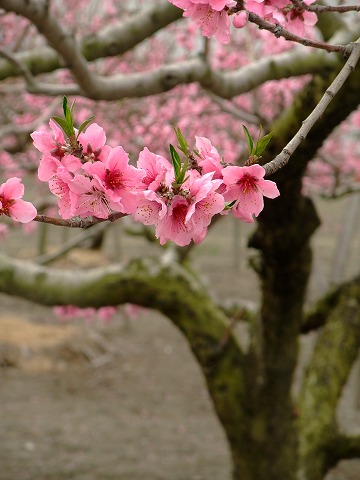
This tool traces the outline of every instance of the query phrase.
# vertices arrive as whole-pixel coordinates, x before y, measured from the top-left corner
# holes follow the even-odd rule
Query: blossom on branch
[[[179,128],[174,127],[178,142],[178,151],[173,145],[169,145],[171,160],[152,152],[146,147],[140,152],[136,167],[130,164],[128,155],[121,146],[112,148],[105,145],[106,140],[105,131],[95,123],[85,130],[92,117],[81,124],[78,130],[74,128],[72,109],[63,98],[64,118],[54,117],[64,132],[64,136],[54,122],[49,123],[53,133],[53,137],[45,132],[33,132],[34,145],[43,153],[40,179],[47,179],[51,192],[58,197],[59,214],[65,220],[75,217],[93,217],[104,220],[109,219],[114,214],[132,215],[136,221],[155,227],[155,235],[163,246],[169,240],[183,247],[191,242],[200,243],[205,237],[213,216],[231,208],[235,216],[247,222],[253,222],[253,215],[257,216],[263,208],[263,195],[273,199],[280,194],[274,182],[263,180],[265,170],[257,164],[247,167],[228,166],[208,138],[196,136],[196,146],[192,150]],[[268,134],[254,142],[244,125],[250,156],[254,161],[259,158],[272,136]],[[213,0],[213,6],[219,8],[227,3]],[[225,201],[231,201],[227,207]]]
[[[27,223],[33,220],[37,214],[36,208],[29,202],[22,200],[24,193],[24,186],[21,182],[21,179],[13,176],[4,183],[0,185],[0,215],[7,215],[15,221],[23,223]]]
[[[235,217],[247,223],[255,222],[253,216],[258,216],[264,207],[264,202],[263,197],[274,198],[280,195],[276,184],[272,181],[264,180],[265,169],[257,164],[246,167],[232,166],[226,167],[223,171],[223,179],[226,189],[224,196],[225,200],[229,202],[236,201],[232,208],[232,212]]]
[[[245,0],[245,6],[247,10],[256,14],[273,24],[278,24],[290,32],[303,37],[306,32],[306,27],[313,27],[318,21],[317,15],[313,12],[308,12],[303,8],[296,6],[288,0]],[[315,2],[315,0],[304,0],[304,4],[309,5]]]
[[[212,217],[222,211],[225,205],[224,198],[217,191],[223,180],[213,180],[214,171],[202,175],[195,169],[187,170],[187,177],[181,185],[176,184],[175,171],[168,160],[164,172],[160,170],[165,166],[164,159],[157,164],[158,174],[162,175],[161,183],[152,182],[143,193],[143,197],[139,202],[134,218],[146,225],[155,225],[155,234],[161,244],[165,244],[168,240],[174,241],[177,245],[184,246],[191,242],[200,243],[204,238],[207,232],[207,228],[211,222]],[[152,153],[146,149],[146,156]],[[143,161],[144,152],[140,159]]]
[[[188,17],[200,27],[203,35],[208,38],[214,36],[220,43],[229,43],[230,39],[230,22],[227,10],[232,7],[236,6],[236,1],[230,0],[168,0],[174,5],[184,10],[183,17]]]

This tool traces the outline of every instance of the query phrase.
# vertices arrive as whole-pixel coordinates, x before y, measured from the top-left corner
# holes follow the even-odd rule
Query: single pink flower
[[[147,190],[143,192],[143,197],[139,201],[136,210],[134,213],[134,219],[139,222],[143,223],[145,225],[154,225],[158,223],[166,215],[167,211],[167,205],[163,197],[152,190]]]
[[[145,175],[145,171],[137,168],[129,164],[129,159],[128,155],[120,145],[111,150],[105,162],[99,161],[92,163],[86,163],[83,167],[86,172],[101,182],[108,198],[117,203],[123,213],[129,214],[134,213],[138,204],[138,198],[139,192],[143,190],[142,180]]]
[[[305,35],[306,31],[306,27],[313,27],[317,23],[318,19],[317,15],[313,12],[309,12],[298,8],[292,8],[285,16],[285,22],[284,28],[293,33],[301,37]]]
[[[48,182],[57,172],[60,167],[64,167],[70,172],[74,173],[82,169],[82,164],[79,158],[73,155],[69,154],[62,157],[61,161],[54,157],[49,155],[43,155],[40,161],[38,169],[38,177],[40,181]]]
[[[194,231],[197,229],[201,230],[209,225],[213,216],[221,212],[225,208],[224,196],[216,192],[223,180],[213,180],[213,173],[207,173],[201,177],[192,180],[190,175],[189,181],[185,182],[184,186],[189,192],[189,197],[190,203],[187,214],[186,219],[187,222],[192,221]]]
[[[10,217],[15,221],[23,223],[27,223],[33,220],[37,214],[36,208],[29,202],[21,200],[21,199],[24,194],[24,186],[21,182],[21,179],[13,176],[4,183],[0,185],[0,215],[4,214]]]
[[[224,167],[222,163],[222,159],[216,148],[211,144],[210,140],[205,137],[201,137],[195,136],[196,142],[196,149],[200,156],[198,163],[202,170],[202,174],[214,172],[213,179],[222,179],[222,171]]]
[[[64,154],[65,138],[62,129],[51,119],[49,122],[50,127],[53,133],[53,134],[46,131],[34,131],[30,136],[32,137],[34,146],[43,154],[50,155],[58,159],[62,158]]]
[[[224,195],[225,200],[229,202],[236,201],[232,209],[233,216],[247,222],[254,222],[253,215],[258,216],[264,207],[263,195],[269,198],[274,198],[280,195],[275,183],[268,180],[264,180],[265,170],[261,165],[256,164],[248,167],[228,166],[223,171],[223,180],[227,188]]]
[[[69,184],[73,181],[74,177],[67,169],[63,167],[59,167],[56,174],[49,182],[49,189],[55,196],[59,197],[58,204],[59,209],[58,214],[64,219],[68,219],[74,217],[74,210],[77,203],[78,195],[71,190],[70,189]]]
[[[173,240],[178,246],[184,246],[190,243],[193,235],[192,228],[192,224],[186,222],[186,217],[188,212],[189,204],[186,199],[176,194],[173,198],[167,212],[166,216],[157,224],[156,233],[157,238],[159,238],[160,244],[163,245],[169,240]]]
[[[230,8],[236,5],[236,1],[230,0],[226,1],[222,0],[168,0],[177,7],[184,9],[183,17],[188,17],[200,27],[203,35],[209,38],[214,35],[220,43],[229,43],[230,39],[230,21],[225,8]]]
[[[144,170],[146,173],[142,180],[145,189],[149,189],[155,191],[160,185],[164,180],[166,173],[172,169],[170,162],[165,158],[160,155],[154,153],[149,150],[146,147],[140,152],[137,164],[137,168]]]
[[[111,147],[105,145],[106,139],[106,135],[104,129],[94,122],[93,124],[89,125],[84,132],[81,132],[78,138],[78,142],[82,147],[82,151],[83,161],[89,162],[87,161],[93,162],[99,160],[105,161],[107,157],[110,152]]]
[[[123,212],[123,207],[121,203],[112,200],[108,195],[106,190],[98,178],[94,177],[91,179],[82,175],[75,175],[74,179],[68,184],[71,191],[77,195],[76,200],[76,204],[73,208],[73,215],[82,217],[93,216],[100,218],[107,219],[111,213],[115,211],[119,212]]]

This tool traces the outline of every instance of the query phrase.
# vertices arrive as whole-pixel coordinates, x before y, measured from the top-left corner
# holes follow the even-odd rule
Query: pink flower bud
[[[242,28],[246,25],[248,18],[248,12],[243,10],[235,14],[233,18],[233,24],[235,28]]]

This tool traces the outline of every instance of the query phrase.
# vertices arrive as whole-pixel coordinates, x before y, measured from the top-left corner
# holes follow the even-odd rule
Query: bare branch
[[[232,115],[233,117],[251,124],[259,125],[260,121],[259,117],[239,108],[232,103],[228,103],[223,99],[210,91],[207,91],[208,96],[211,98],[213,102],[220,106],[221,110]]]
[[[248,11],[249,17],[249,21],[259,26],[260,29],[265,29],[271,32],[277,37],[282,37],[289,41],[296,42],[308,47],[312,47],[330,52],[337,52],[341,53],[345,56],[349,56],[351,49],[346,45],[334,45],[327,43],[309,39],[296,35],[283,28],[281,25],[277,24],[273,25],[254,13]]]
[[[142,41],[181,17],[182,11],[172,5],[166,0],[163,0],[156,5],[152,5],[130,17],[125,20],[103,28],[99,32],[83,38],[79,42],[79,49],[87,60],[91,61],[101,58],[118,55],[124,53],[132,48]],[[63,63],[59,57],[55,45],[55,50],[47,47],[40,48],[26,52],[21,52],[16,56],[27,65],[34,75],[40,73],[47,73],[64,67]],[[23,16],[22,11],[17,11],[27,2],[23,2],[8,0],[0,0],[0,6],[8,11],[13,11]],[[17,76],[21,73],[17,68],[13,68],[7,63],[0,65],[0,80],[13,76]],[[41,5],[38,1],[35,5]]]
[[[34,221],[51,224],[57,226],[63,226],[73,228],[81,228],[86,229],[94,225],[104,222],[108,221],[113,222],[123,217],[128,215],[120,212],[117,212],[112,214],[106,219],[91,217],[82,218],[76,217],[67,220],[65,219],[52,217],[45,215],[37,215],[34,219]]]
[[[305,139],[311,129],[318,119],[320,118],[331,101],[343,85],[347,78],[354,70],[360,56],[360,39],[352,44],[352,53],[343,67],[328,89],[325,92],[322,98],[309,116],[304,120],[300,129],[288,144],[284,148],[280,154],[275,157],[275,159],[265,165],[266,175],[271,175],[288,163],[290,156],[294,153],[296,149]]]
[[[360,5],[342,5],[338,6],[320,5],[308,5],[300,0],[290,0],[294,5],[303,9],[304,10],[310,11],[318,14],[330,12],[344,13],[353,11],[354,12],[360,12]]]

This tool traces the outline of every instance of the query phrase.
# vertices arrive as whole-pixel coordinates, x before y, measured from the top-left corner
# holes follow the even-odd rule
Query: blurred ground
[[[153,312],[145,311],[132,321],[119,314],[109,325],[98,321],[88,323],[81,320],[61,323],[51,309],[0,294],[0,401],[2,408],[0,419],[0,480],[230,480],[230,463],[224,435],[213,413],[201,375],[183,338],[168,320]],[[240,298],[255,305],[259,298],[256,277],[248,266],[249,257],[256,253],[245,249],[246,237],[252,226],[233,223],[229,217],[217,225],[193,258],[195,265],[201,269],[215,296],[222,299]],[[314,240],[316,251],[314,273],[309,291],[310,300],[322,294],[326,289],[346,209],[346,200],[335,208],[321,203],[321,208],[328,221],[319,230]],[[125,259],[144,252],[144,241],[137,237],[125,237],[122,232],[124,225],[113,225],[108,235],[104,251],[100,253],[78,250],[59,262],[57,266],[81,268]],[[339,417],[344,428],[360,434],[360,416],[358,392],[359,369],[356,365],[343,397]],[[3,249],[21,258],[36,256],[36,244],[32,238],[18,232],[2,243]],[[329,480],[360,480],[360,461],[343,462],[328,476]],[[360,231],[352,245],[345,276],[358,272],[360,265]],[[52,246],[66,233],[54,226],[49,235]],[[309,337],[302,341],[306,358],[313,338]],[[158,246],[146,246],[147,252],[158,253]]]

